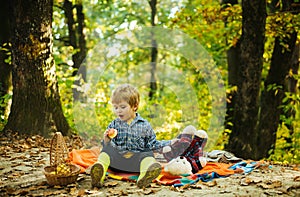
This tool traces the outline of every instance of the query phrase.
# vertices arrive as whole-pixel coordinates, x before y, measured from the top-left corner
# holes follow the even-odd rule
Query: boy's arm
[[[158,140],[156,139],[156,135],[153,129],[151,128],[149,128],[150,133],[148,137],[148,140],[146,144],[146,148],[147,148],[153,151],[161,152],[162,148],[166,146],[169,146],[171,144],[171,140]]]

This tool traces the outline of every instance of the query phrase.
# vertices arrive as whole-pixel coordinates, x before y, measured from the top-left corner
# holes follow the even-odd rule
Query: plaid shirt
[[[143,118],[137,113],[135,118],[128,126],[128,123],[117,118],[108,125],[107,129],[112,128],[116,129],[118,132],[117,136],[110,141],[110,145],[122,152],[130,151],[135,152],[141,152],[154,151],[160,149],[165,146],[170,145],[170,141],[165,140],[159,141],[156,139],[156,135],[149,122]]]

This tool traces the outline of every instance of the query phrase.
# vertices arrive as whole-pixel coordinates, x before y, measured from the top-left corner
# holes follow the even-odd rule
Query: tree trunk
[[[265,158],[270,156],[275,148],[276,138],[276,134],[280,120],[280,115],[285,113],[281,110],[282,101],[285,95],[285,92],[289,91],[288,85],[286,82],[290,71],[295,68],[295,51],[299,53],[297,49],[296,40],[297,42],[297,32],[295,31],[288,34],[284,39],[279,36],[275,38],[275,43],[268,75],[264,85],[264,90],[261,97],[261,105],[260,118],[258,130],[258,146],[261,151],[257,151],[256,159]],[[291,0],[287,1],[282,1],[282,11],[292,11],[292,1]],[[283,29],[288,29],[288,27],[282,26]],[[290,25],[287,22],[286,25]],[[264,136],[263,138],[260,136]],[[276,1],[272,2],[275,3]]]
[[[239,44],[239,48],[240,52],[239,61],[240,64],[238,72],[236,102],[234,108],[233,130],[232,131],[226,149],[236,154],[237,156],[245,158],[251,158],[253,155],[253,151],[256,151],[256,127],[258,118],[259,100],[259,96],[261,80],[261,75],[263,59],[265,32],[266,14],[266,2],[259,0],[242,0],[242,7],[243,11],[242,16],[242,35]]]
[[[237,83],[238,73],[239,58],[238,55],[239,51],[237,46],[232,46],[227,52],[228,75],[228,83],[229,87],[233,87],[237,86],[238,82]],[[236,92],[233,88],[226,96],[227,97],[226,108],[226,112],[225,125],[225,129],[232,130],[233,128],[233,126],[234,108],[236,101]]]
[[[298,92],[297,85],[298,81],[295,76],[299,75],[298,74],[299,67],[300,49],[300,43],[298,43],[297,45],[296,43],[295,50],[294,49],[293,52],[291,62],[291,67],[290,72],[286,79],[285,91],[290,93],[295,94]],[[287,111],[282,113],[284,114],[286,118],[290,118],[294,119],[296,114],[296,113],[295,109],[291,108]],[[290,99],[288,99],[287,104],[295,105],[294,101]],[[286,124],[291,131],[292,129],[292,125],[288,124]]]
[[[151,75],[150,84],[149,99],[151,100],[155,96],[157,89],[156,73],[157,61],[158,51],[157,47],[157,43],[153,35],[152,34],[151,43],[152,41],[151,54],[151,63],[150,61],[151,69]],[[151,24],[153,28],[156,24],[155,25],[155,20],[157,9],[156,10],[157,0],[150,0],[149,2],[151,9]]]
[[[68,0],[65,0],[63,6],[68,27],[68,31],[69,35],[68,44],[73,47],[74,51],[76,51],[72,56],[73,64],[73,68],[75,68],[75,72],[74,70],[73,75],[74,76],[78,75],[79,77],[80,78],[75,80],[74,85],[76,86],[73,90],[73,94],[74,100],[84,99],[83,96],[78,88],[80,88],[81,84],[81,80],[86,81],[86,67],[82,64],[86,56],[86,44],[84,32],[84,20],[83,7],[81,2],[76,2],[78,3],[74,6],[73,6],[72,2]],[[73,11],[74,7],[76,8],[76,14],[77,22],[73,13]]]
[[[286,87],[285,91],[290,93],[296,95],[299,91],[297,86],[298,80],[294,77],[298,75],[299,65],[300,46],[299,42],[295,47],[295,49],[293,52],[292,59],[292,63],[290,72],[291,72],[288,76],[286,80]],[[295,149],[293,149],[293,137],[296,133],[295,131],[293,122],[285,122],[285,124],[289,130],[289,135],[285,136],[284,138],[286,142],[285,150],[290,152],[291,154],[295,153]],[[296,111],[294,107],[290,107],[287,111],[282,110],[282,114],[284,114],[285,118],[289,120],[294,120],[296,115]],[[288,105],[296,106],[295,103],[296,101],[290,98],[283,104]]]
[[[52,36],[52,13],[53,0],[10,0],[12,32],[13,36],[12,43],[12,63],[13,67],[12,72],[13,94],[11,110],[5,130],[17,131],[22,134],[39,134],[47,137],[51,131],[60,131],[65,135],[70,134],[70,128],[63,114],[59,94],[54,62],[52,55],[52,47],[53,43]]]
[[[229,87],[235,87],[237,84],[238,67],[239,63],[239,59],[238,55],[239,51],[237,46],[232,46],[228,49],[227,54],[228,75],[228,83]],[[234,107],[235,103],[236,91],[232,90],[232,91],[228,92],[226,96],[227,98],[226,107],[225,128],[227,130],[232,130],[232,124],[234,113]],[[221,4],[223,8],[226,8],[233,5],[238,4],[238,0],[221,0]],[[227,18],[224,18],[224,22],[226,28],[227,26]],[[226,42],[227,46],[229,44],[227,40]]]
[[[261,105],[260,118],[258,132],[258,146],[260,151],[256,151],[256,159],[266,158],[270,156],[271,152],[269,152],[270,148],[275,148],[276,136],[277,129],[280,121],[280,115],[282,111],[280,107],[285,94],[284,92],[285,80],[291,68],[292,62],[292,55],[295,48],[297,34],[295,31],[286,41],[284,46],[280,43],[282,42],[278,36],[275,40],[275,44],[272,56],[271,63],[268,75],[264,85],[264,89],[262,93],[261,100]],[[288,49],[284,48],[287,44]]]

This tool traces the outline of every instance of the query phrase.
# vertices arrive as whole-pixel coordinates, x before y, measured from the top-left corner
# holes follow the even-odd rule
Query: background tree
[[[49,135],[51,131],[60,131],[66,135],[70,133],[70,129],[62,111],[53,58],[52,53],[52,12],[53,0],[43,0],[39,1],[31,0],[11,0],[10,5],[11,13],[10,17],[11,31],[14,36],[11,41],[12,47],[12,63],[13,67],[12,72],[13,94],[11,110],[8,118],[8,122],[3,130],[19,131],[19,133]]]
[[[157,62],[158,52],[158,48],[156,39],[152,36],[151,45],[152,43],[151,52],[151,61],[150,59],[151,73],[150,84],[149,97],[150,101],[154,97],[157,90],[156,72]],[[149,0],[149,4],[151,9],[151,26],[154,27],[156,26],[156,21],[157,7],[156,9],[157,4],[157,0]]]
[[[228,87],[235,87],[237,86],[237,80],[239,61],[238,57],[239,53],[238,48],[236,45],[230,45],[229,41],[227,39],[226,41],[226,45],[231,47],[226,51],[228,69],[227,67],[228,73]],[[225,129],[230,130],[232,130],[232,120],[234,112],[235,98],[236,93],[235,88],[233,88],[233,90],[227,92],[227,99],[226,114]],[[222,9],[225,9],[234,5],[238,4],[238,0],[223,0],[221,1]],[[226,28],[228,23],[227,18],[228,17],[224,17],[224,27]]]
[[[84,96],[80,93],[80,85],[86,81],[86,68],[84,64],[82,64],[86,56],[87,51],[86,46],[86,42],[84,33],[84,29],[85,25],[82,1],[76,1],[75,6],[70,0],[64,0],[62,8],[64,11],[67,24],[68,28],[68,37],[64,42],[66,46],[72,46],[73,50],[72,58],[73,64],[72,66],[74,69],[72,76],[78,76],[74,83],[76,88],[73,88],[73,92],[74,100],[83,99]],[[76,13],[76,15],[73,14]]]
[[[257,134],[256,127],[258,121],[259,101],[262,68],[263,66],[263,59],[265,35],[266,15],[266,2],[259,0],[242,0],[242,34],[238,44],[239,52],[239,63],[237,79],[237,91],[234,109],[233,124],[233,129],[229,139],[227,149],[235,153],[241,157],[248,158],[252,156],[256,150],[256,138]]]
[[[275,147],[276,139],[276,134],[280,120],[280,115],[285,113],[281,109],[285,95],[288,90],[295,91],[293,88],[288,88],[287,79],[290,74],[294,72],[295,65],[299,66],[299,62],[295,64],[295,52],[297,52],[297,30],[289,27],[290,22],[296,24],[297,22],[293,20],[293,15],[292,11],[296,11],[292,7],[292,1],[282,1],[282,8],[277,11],[279,11],[278,15],[281,20],[278,22],[274,20],[274,17],[271,18],[271,24],[274,28],[278,28],[278,32],[282,31],[286,33],[283,35],[276,33],[274,34],[275,40],[269,71],[267,75],[261,97],[261,102],[260,119],[257,130],[257,143],[251,146],[256,146],[260,149],[256,151],[254,158],[260,158],[269,157]],[[279,0],[276,2],[277,6],[280,2]],[[274,12],[270,14],[275,14]]]

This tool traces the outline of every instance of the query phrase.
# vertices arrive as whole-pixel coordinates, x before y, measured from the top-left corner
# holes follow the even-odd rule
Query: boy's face
[[[118,103],[112,103],[113,105],[113,110],[116,115],[123,121],[125,121],[127,122],[132,119],[135,118],[136,114],[135,111],[135,107],[131,107],[127,102],[123,101],[122,101]]]

